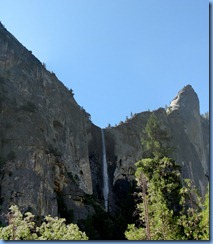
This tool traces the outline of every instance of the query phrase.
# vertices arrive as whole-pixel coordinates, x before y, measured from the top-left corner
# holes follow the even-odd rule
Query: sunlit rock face
[[[47,215],[66,217],[72,215],[74,222],[95,213],[94,209],[89,202],[85,200],[88,194],[94,196],[98,204],[104,208],[102,162],[102,150],[101,129],[93,124],[88,113],[78,105],[73,97],[72,90],[68,90],[57,78],[53,73],[46,70],[45,66],[24,47],[0,24],[0,206],[0,217],[2,222],[10,204],[17,204],[22,211],[29,210],[40,217]],[[173,158],[182,166],[182,177],[192,179],[201,192],[205,194],[209,173],[209,121],[200,116],[198,97],[191,86],[186,86],[180,91],[167,110],[160,108],[154,112],[161,124],[163,130],[167,132],[171,139],[171,143],[174,148]],[[135,163],[142,158],[141,140],[144,134],[144,129],[151,112],[143,112],[133,116],[125,122],[116,127],[106,128],[105,133],[106,155],[108,168],[109,182],[109,212],[116,213],[134,181]]]
[[[191,86],[192,85],[186,85],[182,90],[178,92],[178,94],[172,101],[170,105],[169,110],[173,111],[179,109],[181,112],[185,114],[186,112],[193,111],[197,113],[199,113],[199,102],[197,94],[196,94]]]
[[[58,216],[61,202],[67,206],[68,212],[71,208],[80,209],[82,205],[81,200],[84,193],[88,194],[92,194],[92,177],[89,159],[89,149],[88,145],[91,138],[89,131],[92,125],[89,119],[89,115],[76,103],[71,92],[58,80],[54,74],[47,71],[43,65],[24,47],[8,32],[0,25],[0,121],[1,125],[0,129],[1,185],[1,202],[3,211],[7,211],[9,205],[16,204],[25,210],[29,207],[35,214],[42,215],[52,214]],[[80,212],[84,212],[81,208]]]
[[[209,120],[204,118],[200,115],[199,100],[197,95],[193,89],[189,84],[181,90],[178,94],[176,98],[172,101],[169,108],[168,107],[169,113],[168,118],[172,133],[174,144],[178,145],[177,146],[175,152],[176,158],[178,162],[182,165],[183,169],[183,174],[187,177],[192,179],[203,194],[206,190],[206,185],[209,175]]]

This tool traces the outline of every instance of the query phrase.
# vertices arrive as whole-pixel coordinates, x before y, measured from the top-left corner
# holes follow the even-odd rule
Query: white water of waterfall
[[[104,130],[102,129],[101,128],[102,143],[103,165],[103,191],[104,201],[105,211],[108,212],[108,202],[109,192],[108,175],[108,170],[106,156],[106,149],[105,145]]]

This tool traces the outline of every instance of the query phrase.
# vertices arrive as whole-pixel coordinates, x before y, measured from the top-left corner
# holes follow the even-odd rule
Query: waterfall
[[[105,211],[108,212],[108,200],[109,192],[108,175],[108,170],[106,156],[106,149],[105,144],[104,131],[105,130],[101,129],[102,143],[102,149],[103,165],[103,191],[104,201]]]

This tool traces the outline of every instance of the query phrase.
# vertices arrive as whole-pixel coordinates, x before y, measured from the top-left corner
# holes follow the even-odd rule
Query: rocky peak
[[[188,85],[183,88],[183,89],[179,91],[177,96],[173,99],[170,105],[169,110],[172,111],[179,109],[180,112],[189,113],[190,113],[193,111],[198,113],[198,114],[200,113],[199,108],[199,100],[197,95],[191,85]]]

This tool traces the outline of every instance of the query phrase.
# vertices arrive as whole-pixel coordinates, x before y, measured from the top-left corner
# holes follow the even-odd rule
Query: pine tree
[[[141,202],[137,204],[136,209],[139,214],[140,225],[128,225],[128,228],[125,233],[126,238],[130,240],[205,240],[209,238],[209,197],[207,193],[205,203],[203,206],[201,199],[193,186],[191,181],[187,179],[184,181],[185,185],[183,187],[180,175],[181,167],[173,160],[168,156],[171,152],[171,148],[169,148],[169,137],[165,130],[162,130],[162,126],[157,120],[156,116],[153,113],[148,120],[144,132],[144,139],[142,143],[144,151],[143,159],[136,163],[136,170],[135,175],[138,186],[141,190],[138,195],[141,200]]]
[[[165,157],[161,159],[153,158],[143,159],[137,163],[136,162],[137,169],[135,174],[138,185],[140,187],[141,191],[140,195],[142,199],[141,203],[137,204],[137,210],[139,211],[139,215],[143,225],[144,226],[140,228],[142,233],[141,238],[145,238],[147,240],[171,240],[174,238],[178,231],[174,221],[178,211],[180,207],[178,199],[178,191],[180,190],[181,186],[179,167],[175,163],[174,161]],[[131,230],[132,226],[130,226],[130,230],[125,233],[128,238],[128,232]]]
[[[154,114],[155,113],[151,113],[151,114],[147,121],[146,126],[143,132],[144,133],[144,137],[141,142],[142,142],[143,150],[143,158],[152,158],[156,157],[161,158],[165,156],[169,156],[171,153],[171,149],[169,146],[169,136],[168,132],[164,129],[161,123]]]

